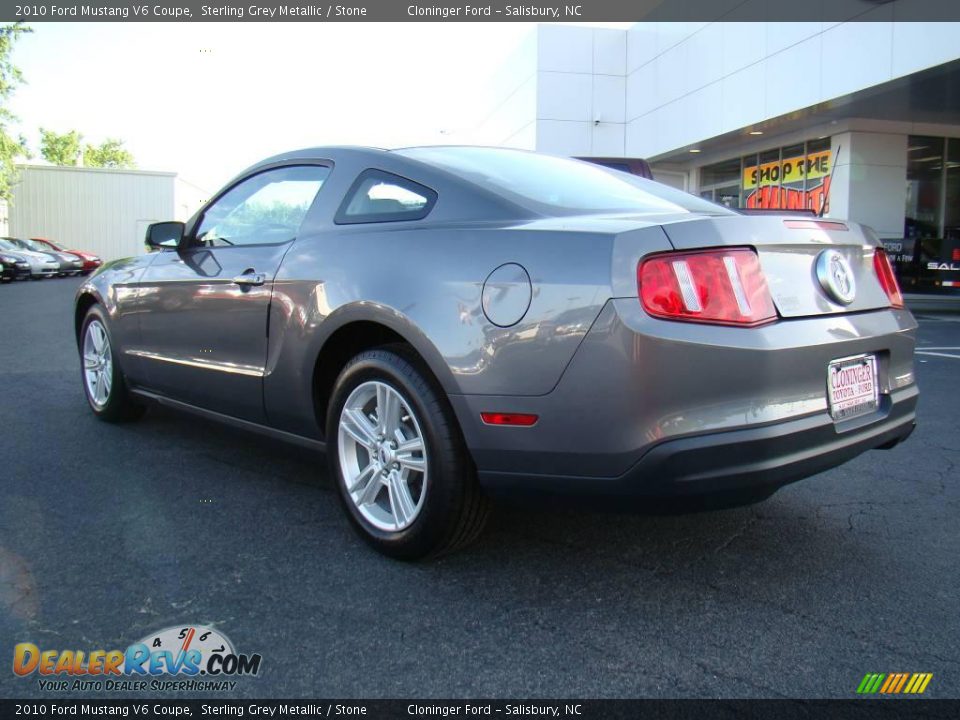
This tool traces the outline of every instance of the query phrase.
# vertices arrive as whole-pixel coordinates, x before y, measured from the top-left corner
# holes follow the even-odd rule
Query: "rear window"
[[[368,169],[361,174],[350,189],[335,217],[335,223],[340,224],[387,222],[421,219],[427,215],[435,202],[437,195],[433,190],[405,178],[375,169]]]
[[[473,147],[430,147],[399,150],[400,154],[449,171],[465,179],[490,188],[519,204],[553,214],[626,212],[643,214],[698,213],[718,215],[733,214],[717,205],[658,183],[626,173],[571,159],[515,150]]]

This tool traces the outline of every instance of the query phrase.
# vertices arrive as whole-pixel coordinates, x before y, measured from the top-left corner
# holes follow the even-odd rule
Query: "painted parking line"
[[[956,323],[960,322],[960,316],[956,315],[914,315],[919,320],[933,322],[952,322]]]
[[[960,354],[952,354],[940,352],[933,352],[916,350],[914,354],[918,355],[940,357],[947,358],[956,359],[960,360]]]

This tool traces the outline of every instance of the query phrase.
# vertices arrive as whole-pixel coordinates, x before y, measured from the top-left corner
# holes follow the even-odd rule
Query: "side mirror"
[[[151,224],[147,228],[145,241],[147,246],[152,250],[163,249],[175,249],[179,246],[184,234],[185,225],[183,222],[171,221]]]

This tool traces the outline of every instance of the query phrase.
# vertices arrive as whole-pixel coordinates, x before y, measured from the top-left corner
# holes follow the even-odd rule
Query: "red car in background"
[[[91,253],[72,249],[68,249],[63,246],[44,238],[32,238],[30,239],[42,244],[57,252],[67,252],[79,256],[83,261],[81,273],[86,275],[102,265],[102,259]]]

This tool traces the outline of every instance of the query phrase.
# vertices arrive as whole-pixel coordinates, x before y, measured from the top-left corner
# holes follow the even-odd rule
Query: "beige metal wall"
[[[176,173],[65,167],[24,166],[9,209],[9,235],[21,237],[45,237],[75,249],[94,252],[107,260],[144,253],[143,236],[146,225],[152,222],[174,219],[183,213],[176,205]]]

